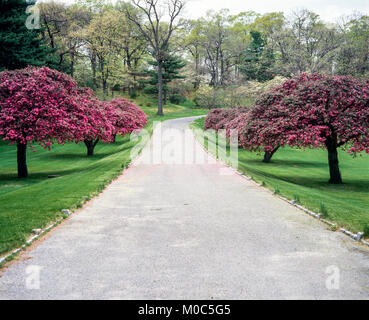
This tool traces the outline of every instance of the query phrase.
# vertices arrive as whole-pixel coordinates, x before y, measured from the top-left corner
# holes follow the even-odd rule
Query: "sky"
[[[335,23],[336,19],[344,15],[349,15],[355,12],[361,12],[369,15],[369,0],[278,0],[197,0],[190,0],[186,9],[186,16],[190,16],[192,18],[197,18],[203,16],[209,9],[219,10],[223,8],[227,8],[230,9],[231,13],[238,13],[244,11],[254,11],[260,13],[276,12],[283,11],[288,15],[293,10],[304,8],[308,9],[320,15],[323,20]]]
[[[261,14],[271,12],[284,12],[287,16],[294,10],[305,8],[319,14],[324,21],[329,22],[336,22],[338,18],[349,15],[356,12],[360,12],[369,15],[369,0],[186,0],[188,1],[184,15],[186,17],[195,19],[205,15],[208,10],[215,10],[217,11],[224,8],[230,9],[232,15],[244,11],[254,11]],[[59,2],[73,3],[76,0],[53,0]]]

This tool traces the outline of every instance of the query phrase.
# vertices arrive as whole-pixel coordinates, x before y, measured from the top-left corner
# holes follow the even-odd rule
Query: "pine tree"
[[[26,22],[28,15],[26,11],[27,7],[34,4],[34,2],[23,0],[0,0],[0,70],[8,69],[11,70],[23,68],[29,65],[39,66],[48,65],[52,66],[50,59],[51,57],[52,50],[46,47],[42,42],[40,29],[35,29],[29,30],[26,26]]]
[[[168,84],[172,81],[176,79],[182,79],[186,77],[180,75],[180,71],[186,64],[181,58],[168,54],[167,54],[162,63],[163,73],[163,100],[164,104],[167,104],[167,98],[169,89]],[[151,78],[145,82],[150,86],[147,86],[145,90],[147,93],[156,94],[158,91],[157,87],[158,85],[158,74],[156,70],[158,65],[154,59],[148,62],[154,69],[146,71],[146,75]]]
[[[250,34],[252,39],[247,51],[244,55],[244,60],[243,65],[239,68],[244,75],[247,81],[248,80],[267,81],[273,79],[273,74],[272,70],[275,60],[274,54],[272,50],[266,47],[266,40],[263,38],[261,33],[257,31],[251,31]]]

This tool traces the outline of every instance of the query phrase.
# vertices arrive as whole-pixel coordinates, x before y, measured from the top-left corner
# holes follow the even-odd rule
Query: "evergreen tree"
[[[42,44],[41,35],[40,37],[41,29],[35,29],[29,30],[26,26],[28,15],[26,11],[27,7],[34,4],[34,2],[23,0],[0,0],[0,70],[8,69],[10,70],[23,68],[28,65],[41,66],[51,64],[50,55],[53,51]]]
[[[274,64],[275,59],[274,54],[272,50],[266,47],[266,40],[263,38],[261,33],[257,31],[251,31],[250,34],[252,38],[251,42],[244,56],[243,65],[239,68],[244,75],[247,81],[248,80],[267,81],[273,79],[273,75],[272,68]]]
[[[164,104],[167,104],[167,98],[169,89],[168,84],[172,81],[176,79],[182,79],[186,77],[180,75],[180,71],[186,64],[181,58],[168,54],[167,54],[164,59],[162,63],[163,73],[163,100]],[[149,85],[144,89],[146,93],[154,94],[158,94],[158,76],[157,69],[158,65],[155,60],[150,60],[149,63],[154,69],[146,71],[146,75],[151,78],[145,82]]]

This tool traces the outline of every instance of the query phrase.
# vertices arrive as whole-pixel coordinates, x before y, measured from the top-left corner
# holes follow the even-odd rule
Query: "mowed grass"
[[[0,141],[0,254],[7,252],[21,245],[31,233],[33,229],[42,228],[62,215],[61,209],[73,209],[81,207],[86,200],[85,197],[91,198],[100,192],[113,180],[122,173],[123,169],[130,163],[130,152],[137,142],[131,142],[129,136],[117,138],[117,142],[113,144],[99,143],[95,150],[95,157],[86,157],[86,148],[83,143],[79,144],[54,145],[51,151],[44,150],[40,147],[36,147],[37,152],[27,151],[29,179],[17,179],[16,147]],[[168,119],[206,114],[207,110],[194,110],[181,106],[171,105],[164,107],[165,117],[155,117],[157,110],[154,102],[152,107],[143,106],[142,108],[149,117],[149,123],[146,128],[151,132],[153,121],[162,121]],[[60,177],[49,179],[48,175],[59,175]]]
[[[339,151],[340,167],[344,182],[344,185],[332,185],[328,183],[329,177],[328,156],[325,150],[308,149],[302,150],[291,148],[285,148],[277,152],[274,156],[271,163],[267,164],[262,162],[263,155],[239,149],[239,170],[245,173],[259,183],[264,183],[266,187],[292,200],[296,200],[302,205],[316,212],[324,213],[327,219],[335,222],[340,226],[345,227],[355,232],[368,231],[369,221],[369,156],[364,154],[355,158],[343,151]],[[194,121],[192,127],[203,129],[204,119]],[[205,148],[209,144],[205,141]],[[214,144],[215,140],[208,142]]]

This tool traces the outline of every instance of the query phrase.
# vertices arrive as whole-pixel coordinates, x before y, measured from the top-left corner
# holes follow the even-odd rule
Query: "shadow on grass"
[[[24,188],[34,184],[40,183],[45,181],[59,179],[71,175],[88,171],[95,167],[100,165],[99,161],[119,153],[129,150],[132,146],[124,141],[119,141],[115,143],[115,150],[100,153],[98,152],[93,156],[89,158],[86,154],[78,153],[52,153],[44,154],[42,161],[50,161],[57,160],[70,161],[72,162],[80,160],[84,161],[83,165],[78,166],[74,166],[71,168],[51,168],[42,172],[38,172],[32,169],[32,165],[29,165],[29,176],[25,179],[19,179],[16,172],[0,174],[0,188],[5,188],[14,190]],[[129,160],[121,162],[122,167],[127,165],[130,161]],[[49,178],[49,176],[61,176],[59,177]],[[117,148],[119,145],[124,147]]]
[[[328,163],[309,161],[290,160],[278,159],[271,160],[271,162],[267,163],[262,162],[263,158],[262,157],[259,159],[251,159],[243,160],[244,163],[248,163],[252,164],[261,165],[265,167],[270,166],[287,167],[291,168],[292,167],[297,168],[295,167],[308,168],[328,168]]]
[[[105,154],[100,154],[96,153],[95,155],[91,156],[87,156],[87,154],[83,153],[57,153],[53,154],[50,154],[44,157],[50,159],[70,160],[99,160],[105,157],[107,155]],[[110,153],[113,154],[117,152],[115,152]]]
[[[100,160],[104,158],[118,153],[123,152],[131,148],[132,146],[127,143],[127,141],[121,141],[110,145],[112,146],[110,147],[114,147],[114,150],[108,151],[104,151],[102,152],[98,150],[98,145],[95,150],[95,154],[92,156],[87,156],[87,151],[82,153],[52,153],[45,155],[45,158],[51,159],[70,160]],[[125,146],[122,148],[117,148],[117,146]]]
[[[364,179],[362,180],[354,180],[347,178],[343,175],[344,184],[338,185],[328,183],[328,174],[324,177],[319,177],[289,176],[281,174],[269,173],[262,170],[264,167],[257,169],[246,165],[252,161],[247,161],[240,167],[250,175],[255,176],[259,179],[270,179],[278,181],[282,181],[286,183],[300,186],[306,188],[318,189],[335,192],[346,191],[358,192],[363,193],[369,193],[369,181]]]
[[[5,183],[12,183],[16,182],[18,184],[24,184],[24,186],[38,182],[46,180],[52,180],[60,178],[76,173],[81,173],[89,170],[91,169],[87,167],[82,169],[80,168],[75,168],[67,170],[52,170],[45,172],[40,173],[38,172],[33,172],[29,174],[28,178],[19,179],[16,173],[10,174],[0,174],[0,186]],[[59,175],[61,177],[56,177],[51,179],[49,176],[57,176]]]

